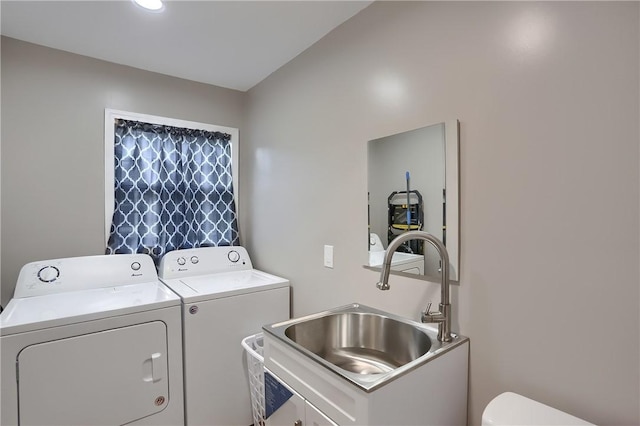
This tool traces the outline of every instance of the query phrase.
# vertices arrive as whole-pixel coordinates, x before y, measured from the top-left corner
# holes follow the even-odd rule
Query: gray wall
[[[453,288],[454,329],[471,337],[470,380],[470,422],[478,425],[483,407],[496,395],[510,389],[599,424],[640,424],[639,341],[639,7],[638,3],[408,2],[376,2],[249,91],[241,157],[242,205],[251,207],[242,221],[248,247],[257,266],[292,279],[295,316],[355,301],[417,318],[427,299],[439,300],[439,285],[393,276],[389,293],[375,289],[376,273],[361,268],[366,261],[367,141],[449,118],[461,120],[461,282]],[[323,244],[335,245],[334,270],[322,267]]]
[[[242,120],[244,93],[166,76],[59,51],[3,37],[1,65],[2,161],[1,169],[2,223],[2,300],[3,306],[12,295],[20,267],[28,261],[104,253],[104,109],[109,108],[239,128]]]
[[[292,278],[295,316],[355,301],[416,318],[427,300],[438,301],[439,285],[393,276],[389,293],[375,290],[376,274],[361,267],[366,261],[367,141],[449,118],[461,119],[461,284],[453,288],[454,328],[471,337],[470,420],[476,425],[487,402],[501,391],[514,390],[599,424],[640,424],[639,401],[639,142],[639,3],[375,3],[250,91],[243,115],[243,94],[124,67],[2,38],[2,177],[2,301],[9,299],[20,265],[32,260],[103,252],[103,191],[102,124],[104,107],[241,127],[241,227],[257,267]],[[323,244],[335,245],[335,269],[322,268]],[[383,82],[395,78],[402,84],[380,92]]]

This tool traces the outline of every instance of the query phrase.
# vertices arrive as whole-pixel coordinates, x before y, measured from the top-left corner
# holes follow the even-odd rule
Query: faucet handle
[[[424,322],[429,322],[430,312],[431,307],[432,303],[433,302],[429,301],[428,302],[426,309],[422,312],[421,318],[421,322],[426,323]]]

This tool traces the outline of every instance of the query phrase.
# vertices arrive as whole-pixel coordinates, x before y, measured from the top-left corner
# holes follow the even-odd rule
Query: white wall
[[[242,205],[252,207],[241,223],[256,266],[292,278],[295,316],[355,301],[417,318],[427,299],[438,300],[439,285],[392,276],[390,292],[375,289],[376,274],[360,267],[366,261],[367,141],[455,116],[461,123],[461,282],[453,288],[454,329],[471,337],[470,382],[470,422],[477,425],[484,407],[495,395],[511,389],[597,424],[640,424],[639,283],[639,3],[480,2],[377,2],[338,28],[249,92],[241,158]],[[335,245],[335,269],[322,267],[322,245]]]
[[[12,295],[20,267],[28,262],[46,259],[96,254],[104,254],[104,109],[109,108],[239,128],[242,118],[244,93],[166,76],[72,54],[3,37],[1,94],[2,122],[2,241],[2,302],[4,306]]]

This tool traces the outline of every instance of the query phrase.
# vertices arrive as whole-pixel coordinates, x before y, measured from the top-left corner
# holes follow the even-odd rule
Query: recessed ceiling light
[[[136,4],[143,8],[151,11],[158,12],[162,11],[164,8],[164,4],[163,6],[162,0],[133,0]]]

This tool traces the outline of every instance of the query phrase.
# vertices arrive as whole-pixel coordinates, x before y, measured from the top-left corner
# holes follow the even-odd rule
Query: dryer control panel
[[[120,254],[118,255],[103,255],[47,260],[29,263],[23,266],[19,275],[14,294],[14,298],[20,298],[96,288],[112,287],[158,281],[157,273],[152,259],[146,254]]]
[[[221,246],[219,247],[203,247],[190,249],[176,250],[165,254],[161,260],[159,270],[159,277],[165,279],[169,279],[201,275],[253,269],[252,263],[245,248],[240,246]]]

